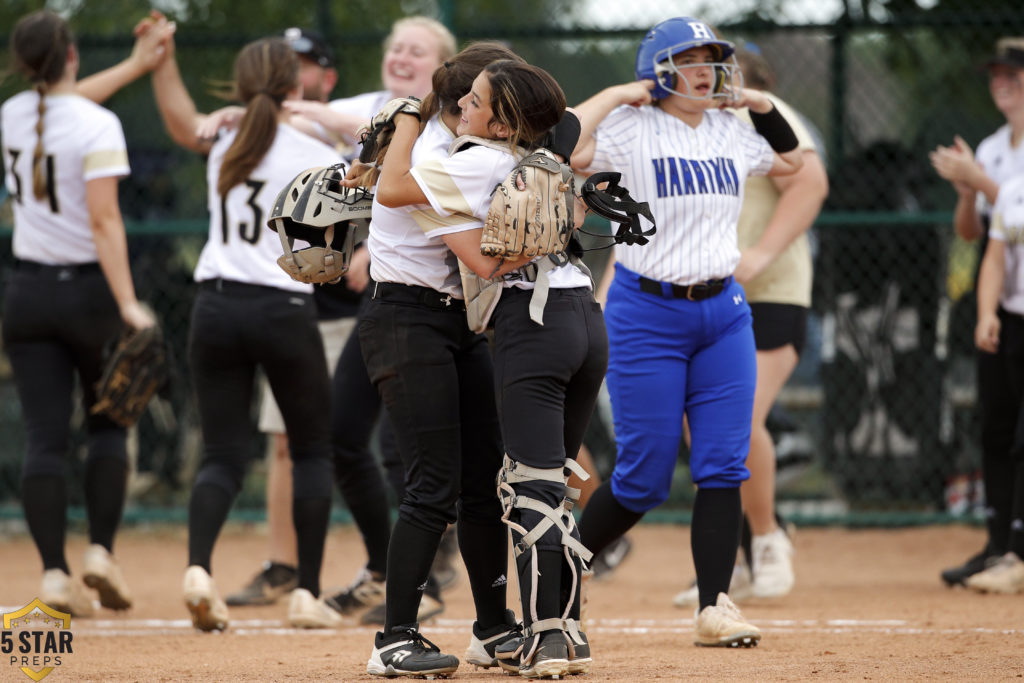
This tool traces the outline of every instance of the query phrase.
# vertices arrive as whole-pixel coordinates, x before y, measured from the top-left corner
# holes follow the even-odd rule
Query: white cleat
[[[747,622],[739,610],[725,593],[719,593],[716,605],[705,608],[695,615],[695,645],[709,647],[752,647],[757,645],[762,633],[757,627]]]
[[[752,596],[760,598],[772,598],[784,596],[792,590],[795,580],[792,559],[794,547],[783,529],[779,528],[769,534],[752,537],[753,571]]]
[[[213,631],[222,631],[227,628],[229,621],[227,604],[218,595],[213,578],[200,566],[192,565],[186,570],[183,582],[183,590],[185,603],[191,614],[193,624],[197,629],[208,632]]]
[[[131,594],[120,569],[109,552],[102,546],[98,544],[91,544],[85,552],[83,578],[84,583],[98,592],[101,606],[116,610],[125,610],[132,606]]]
[[[40,592],[40,600],[48,606],[58,611],[69,614],[74,617],[91,617],[94,612],[93,601],[82,586],[61,569],[49,569],[44,572]]]
[[[309,590],[297,587],[291,594],[288,610],[288,621],[291,626],[297,628],[306,628],[315,629],[340,627],[343,623],[343,618],[339,613],[330,607],[321,599],[315,598]]]

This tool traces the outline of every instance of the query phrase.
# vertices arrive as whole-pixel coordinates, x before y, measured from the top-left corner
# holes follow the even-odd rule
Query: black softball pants
[[[1024,554],[1024,529],[1016,533],[1011,532],[1012,521],[1024,519],[1024,317],[1000,309],[998,313],[1001,323],[999,348],[996,355],[978,351],[978,397],[981,413],[983,460],[983,473],[986,497],[986,521],[993,552],[1003,553],[1009,550]]]
[[[84,475],[90,541],[112,550],[113,538],[121,518],[126,488],[126,430],[104,417],[90,414],[96,401],[95,386],[103,371],[105,347],[117,337],[122,324],[118,308],[97,263],[65,266],[52,266],[19,261],[9,276],[3,302],[3,344],[11,364],[26,429],[26,452],[22,470],[22,498],[27,522],[46,569],[58,568],[68,571],[64,551],[67,500],[65,470],[71,442],[71,425],[76,377],[81,390],[81,405],[87,437],[87,452]]]
[[[330,437],[330,384],[311,295],[274,288],[220,280],[202,281],[192,312],[188,352],[203,438],[202,458],[190,501],[189,528],[189,562],[208,568],[213,546],[234,499],[240,489],[252,451],[254,420],[252,409],[257,365],[263,369],[284,420],[293,464],[293,516],[299,544],[299,586],[319,594],[319,574],[330,509],[333,479]]]
[[[506,288],[494,313],[497,399],[503,441],[509,458],[536,468],[549,469],[562,468],[567,457],[576,458],[596,403],[608,362],[608,340],[602,311],[589,288],[550,289],[542,324],[530,320],[529,307],[532,291],[516,288]],[[556,508],[565,495],[564,488],[549,482],[537,481],[518,485],[524,493]],[[561,550],[561,542],[556,532],[550,530],[537,544],[540,549]],[[532,528],[541,518],[538,512],[524,510],[523,515],[527,528]]]
[[[478,622],[484,627],[504,621],[505,585],[497,580],[505,574],[507,541],[494,481],[501,464],[502,452],[494,400],[493,367],[486,337],[469,331],[460,302],[426,290],[393,283],[381,283],[379,297],[369,301],[359,323],[359,335],[367,370],[386,406],[406,471],[406,484],[388,554],[386,629],[415,622],[421,587],[426,581],[440,538],[447,525],[458,520],[460,546],[473,592]]]
[[[589,288],[550,289],[541,326],[529,318],[533,291],[510,287],[504,291],[494,314],[496,383],[502,436],[509,459],[540,469],[562,471],[567,457],[575,460],[594,409],[607,366],[609,349],[603,314]],[[533,550],[518,555],[517,564],[523,618],[527,626],[542,620],[567,617],[578,620],[582,558],[565,550],[560,529],[552,526],[537,541]],[[515,494],[538,501],[557,511],[566,496],[565,483],[543,480],[512,483]],[[534,529],[545,517],[537,510],[513,508],[509,513],[510,521],[526,530]],[[512,543],[519,544],[522,532],[512,526]],[[573,524],[570,535],[579,542],[579,530]]]
[[[374,425],[379,424],[379,435],[384,467],[397,500],[401,500],[404,489],[404,467],[398,454],[389,418],[376,388],[370,381],[363,358],[358,332],[354,331],[348,338],[338,359],[333,376],[331,425],[335,480],[359,530],[367,550],[367,570],[385,575],[387,568],[387,548],[390,542],[391,524],[387,490],[380,466],[369,449]],[[360,307],[360,316],[365,306],[367,296]]]

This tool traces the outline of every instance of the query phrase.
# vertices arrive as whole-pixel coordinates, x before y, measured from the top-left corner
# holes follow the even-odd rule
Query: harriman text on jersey
[[[741,190],[733,159],[721,157],[713,159],[687,159],[676,157],[652,159],[657,186],[657,194],[660,199],[669,196],[696,194],[725,194],[737,196]]]

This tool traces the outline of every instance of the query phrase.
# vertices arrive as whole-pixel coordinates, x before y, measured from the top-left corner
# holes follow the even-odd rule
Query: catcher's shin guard
[[[534,633],[554,628],[565,630],[564,620],[578,617],[578,597],[582,566],[593,554],[581,543],[571,510],[579,495],[579,490],[566,486],[570,471],[585,479],[589,476],[574,460],[566,459],[564,467],[547,469],[535,468],[513,460],[506,455],[498,479],[498,491],[504,511],[502,518],[510,529],[519,577],[524,623]],[[537,600],[539,584],[542,574],[540,570],[541,559],[537,545],[543,538],[549,546],[553,540],[557,543],[563,557],[562,571],[547,575],[546,581],[558,581],[559,611],[557,615],[539,613]],[[556,490],[562,501],[554,508],[538,498],[546,491]]]

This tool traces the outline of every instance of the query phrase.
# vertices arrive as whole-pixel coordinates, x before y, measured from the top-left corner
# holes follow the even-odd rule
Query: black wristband
[[[774,151],[781,154],[791,151],[797,148],[799,144],[798,140],[792,128],[785,118],[773,104],[772,109],[766,113],[758,113],[752,110],[749,111],[751,120],[755,129],[769,144]]]
[[[566,111],[560,120],[551,130],[549,136],[550,143],[547,147],[552,152],[562,157],[565,163],[568,163],[572,153],[579,139],[581,131],[581,125],[577,116],[570,111]]]

